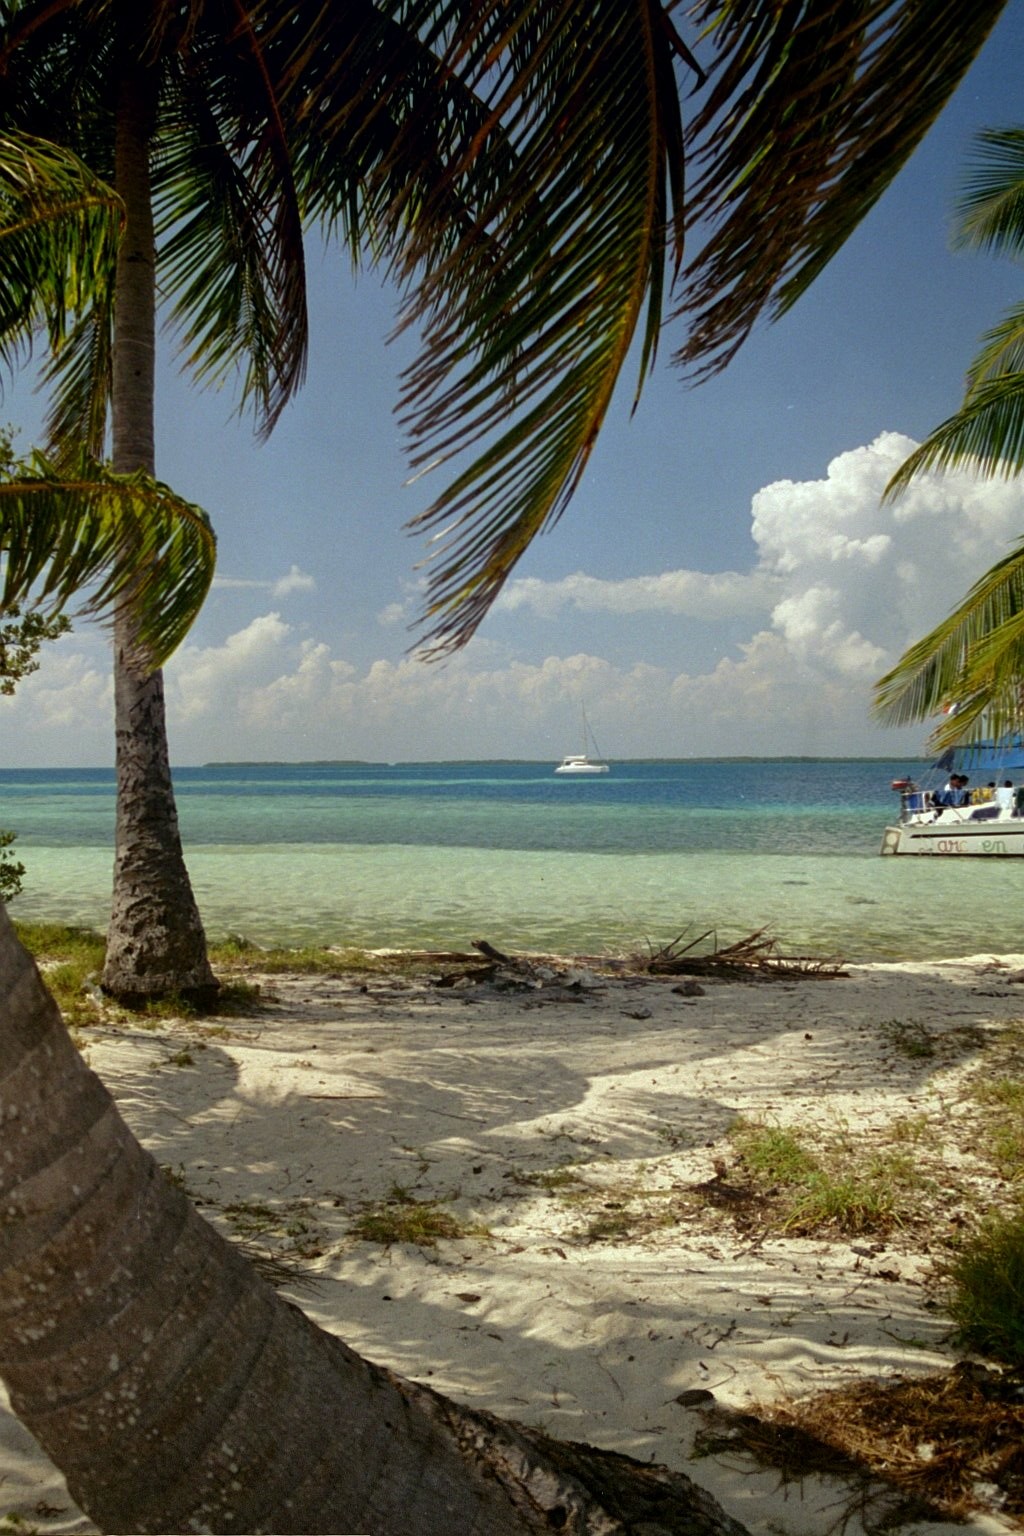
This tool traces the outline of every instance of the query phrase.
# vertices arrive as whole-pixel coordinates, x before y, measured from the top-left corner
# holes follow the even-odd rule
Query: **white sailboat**
[[[609,773],[609,766],[600,753],[587,720],[585,709],[581,704],[583,740],[583,753],[566,755],[554,771],[556,775],[577,776],[591,776]],[[593,756],[588,751],[588,746],[593,746]]]

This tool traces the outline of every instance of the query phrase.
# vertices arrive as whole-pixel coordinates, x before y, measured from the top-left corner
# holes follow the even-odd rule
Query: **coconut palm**
[[[113,314],[102,304],[69,335],[55,379],[57,436],[93,450],[113,397],[117,472],[130,475],[150,451],[151,403],[119,425],[123,396],[149,393],[154,250],[199,371],[216,378],[241,357],[261,425],[269,427],[302,376],[301,220],[331,225],[390,264],[426,340],[403,397],[417,454],[445,458],[478,447],[421,521],[452,527],[430,589],[429,640],[441,650],[466,640],[532,536],[567,506],[638,328],[643,371],[652,363],[671,272],[682,269],[676,311],[695,317],[685,361],[698,372],[722,365],[763,310],[790,304],[880,193],[954,86],[1002,6],[993,0],[893,4],[867,0],[708,0],[695,8],[711,84],[684,137],[676,66],[694,79],[689,51],[659,0],[408,0],[404,3],[243,5],[242,0],[43,0],[5,6],[0,27],[0,122],[41,122],[113,175],[128,213]],[[0,1200],[0,1368],[17,1412],[66,1473],[74,1495],[105,1530],[437,1531],[738,1530],[683,1480],[477,1415],[360,1360],[273,1295],[201,1220],[128,1134],[104,1090],[71,1047],[36,972],[0,912]],[[140,641],[147,564],[117,596],[133,606],[129,642]],[[694,218],[711,227],[706,251],[684,266],[683,227]],[[697,174],[684,207],[683,144]]]
[[[899,724],[922,720],[944,708],[947,712],[931,738],[938,749],[963,741],[1020,730],[1024,719],[1024,540],[979,579],[954,611],[922,639],[914,644],[876,685],[876,713],[887,723]],[[1015,305],[987,335],[970,368],[962,406],[931,433],[895,473],[885,494],[895,498],[924,470],[969,468],[982,475],[1010,478],[1024,470],[1024,305]],[[989,130],[979,135],[958,210],[956,238],[959,245],[1020,258],[1024,251],[1024,127]]]
[[[0,435],[0,613],[9,621],[0,627],[0,693],[12,692],[15,680],[36,668],[33,658],[42,638],[55,638],[70,626],[60,607],[92,586],[82,611],[102,614],[113,606],[134,602],[141,641],[154,659],[171,652],[203,602],[213,569],[214,542],[205,514],[141,475],[118,477],[84,455],[55,467],[37,452],[27,463],[14,462],[9,434]],[[0,136],[0,359],[12,365],[36,325],[43,327],[52,348],[61,346],[69,317],[92,305],[103,308],[113,271],[122,213],[120,199],[71,153],[22,135]],[[7,861],[1,852],[15,834],[0,832],[0,900],[16,895],[23,866]],[[34,607],[22,615],[18,600],[31,597]]]
[[[1003,0],[880,5],[874,0],[799,0],[785,8],[755,0],[701,0],[689,8],[690,46],[678,32],[675,0],[388,0],[336,7],[310,0],[8,0],[0,20],[0,121],[53,135],[113,180],[128,212],[113,314],[80,327],[66,349],[54,430],[97,449],[106,416],[96,400],[112,401],[114,470],[153,473],[152,361],[156,266],[195,375],[218,381],[238,366],[260,430],[267,432],[302,379],[306,348],[302,227],[315,222],[388,266],[404,293],[404,319],[423,328],[423,353],[406,378],[402,402],[416,466],[454,458],[453,479],[415,524],[439,538],[429,584],[425,647],[437,653],[466,643],[534,534],[560,516],[579,482],[635,335],[640,332],[640,378],[653,362],[670,280],[680,277],[676,313],[693,318],[683,360],[699,374],[723,365],[763,310],[789,306],[877,198],[951,92],[1002,8]],[[150,673],[126,618],[117,632],[118,849],[104,985],[122,997],[211,985],[202,932],[178,843],[159,674]],[[684,133],[680,91],[704,79],[693,51],[705,54],[710,85]],[[711,231],[696,260],[684,266],[684,235],[691,224]],[[695,172],[684,195],[684,160]]]
[[[205,298],[211,306],[235,303],[233,323],[221,307],[217,339],[196,348],[201,365],[211,369],[218,349],[246,349],[251,367],[247,383],[270,419],[293,387],[301,361],[305,330],[300,282],[293,287],[294,272],[301,272],[301,244],[291,179],[283,177],[281,197],[268,193],[269,177],[282,163],[272,150],[268,162],[234,121],[247,112],[221,100],[220,130],[242,143],[245,171],[234,165],[223,144],[204,141],[213,104],[201,66],[191,73],[212,31],[229,53],[238,20],[233,6],[206,6],[219,14],[188,49],[189,30],[205,7],[127,4],[8,5],[0,32],[0,120],[24,128],[34,123],[85,154],[116,186],[125,213],[112,304],[99,304],[73,330],[49,375],[58,391],[50,422],[59,457],[103,453],[109,409],[112,469],[120,479],[153,483],[156,250],[151,161],[160,149],[165,204],[186,160],[216,223],[215,278],[238,284],[236,293]],[[115,620],[115,697],[118,806],[113,902],[103,983],[125,1001],[175,991],[200,998],[216,990],[197,907],[182,854],[168,755],[162,681],[146,633],[139,627],[132,583],[150,579],[145,550],[139,550]],[[189,237],[179,233],[167,259],[172,266]],[[290,313],[279,325],[275,306],[280,298]],[[272,403],[273,379],[282,391]]]

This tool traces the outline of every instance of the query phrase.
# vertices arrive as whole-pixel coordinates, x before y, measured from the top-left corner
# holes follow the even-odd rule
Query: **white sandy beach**
[[[967,1080],[1024,1016],[1024,955],[978,956],[944,963],[855,966],[842,978],[739,981],[577,976],[578,987],[444,986],[381,976],[264,978],[262,1007],[245,1016],[195,1023],[105,1023],[83,1031],[87,1054],[138,1135],[221,1227],[302,1263],[314,1283],[283,1288],[318,1321],[365,1354],[469,1403],[682,1470],[710,1489],[755,1536],[819,1536],[840,1529],[852,1495],[842,1482],[811,1475],[788,1483],[742,1456],[691,1456],[715,1408],[741,1410],[862,1380],[934,1373],[956,1357],[930,1272],[955,1224],[1000,1193],[954,1145]],[[738,1115],[868,1145],[903,1137],[936,1185],[934,1228],[920,1219],[879,1236],[775,1235],[738,1196],[737,1150],[726,1134]],[[0,1531],[17,1529],[13,1515],[44,1532],[93,1531],[5,1403],[0,1409]],[[437,1202],[467,1233],[429,1247],[359,1240],[350,1229],[360,1213],[385,1200]],[[985,1506],[967,1528],[993,1536],[1024,1525]],[[943,1520],[902,1526],[912,1536],[949,1536],[965,1527]],[[865,1529],[857,1513],[844,1524],[848,1536]]]

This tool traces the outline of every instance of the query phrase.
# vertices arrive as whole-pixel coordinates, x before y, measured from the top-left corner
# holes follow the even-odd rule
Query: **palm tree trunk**
[[[108,1093],[72,1045],[53,1002],[0,905],[0,1112],[4,1155],[0,1163],[0,1370],[16,1412],[63,1473],[79,1506],[106,1532],[367,1532],[374,1536],[520,1536],[644,1531],[649,1536],[746,1536],[709,1496],[681,1476],[587,1447],[568,1445],[468,1409],[364,1360],[277,1295],[230,1244],[209,1227],[128,1131]]]
[[[122,610],[115,625],[115,717],[117,781],[117,824],[113,896],[103,988],[123,1001],[135,1001],[173,991],[202,999],[218,987],[207,959],[205,935],[183,857],[169,763],[162,676],[149,670],[138,649],[131,617]],[[155,250],[148,161],[153,86],[148,71],[134,63],[124,73],[117,108],[115,182],[126,208],[126,227],[119,254],[116,285],[112,399],[113,467],[124,474],[140,468],[154,474]]]

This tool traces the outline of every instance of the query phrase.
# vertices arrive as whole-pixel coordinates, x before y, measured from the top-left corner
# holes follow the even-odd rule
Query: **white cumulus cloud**
[[[871,684],[907,647],[941,619],[979,576],[1024,534],[1024,489],[1019,482],[989,481],[968,475],[924,476],[897,502],[882,502],[884,486],[913,443],[895,432],[835,456],[819,480],[774,482],[755,493],[750,508],[751,570],[669,571],[603,581],[580,572],[557,581],[513,580],[502,597],[505,641],[484,634],[445,665],[427,665],[407,654],[353,663],[342,631],[329,633],[307,617],[300,631],[274,610],[257,615],[216,643],[203,643],[202,624],[171,661],[165,675],[172,753],[178,762],[233,758],[357,757],[375,759],[518,756],[556,759],[577,745],[580,699],[608,756],[894,752],[921,748],[927,728],[885,732],[870,720]],[[41,670],[0,705],[0,761],[6,764],[110,761],[112,747],[109,653],[104,637],[85,628],[44,651]],[[623,639],[615,661],[586,649],[575,614],[621,618]],[[309,579],[295,567],[280,582],[290,593],[308,589]],[[415,593],[410,587],[380,620],[398,622]],[[703,622],[712,637],[703,647],[693,640]],[[711,627],[728,619],[729,639]]]
[[[553,582],[530,577],[511,581],[500,596],[496,606],[507,611],[528,610],[546,618],[554,618],[567,609],[625,615],[649,613],[675,615],[710,620],[769,612],[773,598],[773,584],[767,571],[706,573],[688,570],[677,570],[616,580],[598,579],[579,572]]]
[[[270,580],[251,579],[217,575],[213,579],[212,586],[213,590],[246,590],[267,592],[277,601],[299,592],[315,591],[316,583],[312,575],[304,572],[293,563],[289,571],[283,576]]]

